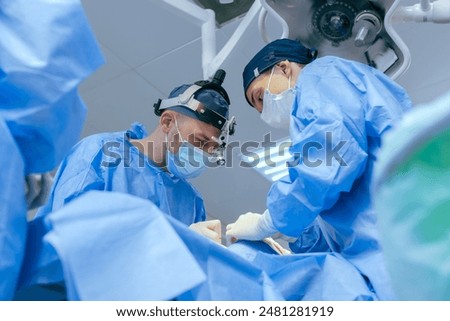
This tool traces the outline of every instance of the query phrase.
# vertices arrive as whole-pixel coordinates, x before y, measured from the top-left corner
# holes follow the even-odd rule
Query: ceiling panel
[[[415,100],[417,105],[421,104],[425,104],[432,101],[446,93],[450,92],[450,77],[445,80],[426,85],[416,89],[414,91],[411,95]]]
[[[178,85],[189,83],[202,79],[201,48],[201,41],[198,37],[198,39],[178,48],[147,63],[136,69],[138,73],[156,88],[167,95]],[[166,97],[158,97],[162,99]]]
[[[130,70],[130,67],[124,63],[110,50],[105,46],[100,43],[100,48],[103,54],[105,60],[105,64],[103,65],[93,74],[82,83],[79,88],[82,94],[86,93],[90,90],[106,82],[111,80],[116,77]]]
[[[168,10],[161,9],[157,3],[159,0],[81,0],[87,13],[88,18],[98,39],[111,50],[123,61],[132,67],[136,67],[160,56],[191,41],[200,36],[200,29],[189,21],[178,17]]]
[[[157,124],[157,118],[153,112],[153,104],[161,94],[158,90],[149,85],[140,75],[133,71],[130,71],[118,77],[85,93],[83,99],[88,107],[87,126],[82,136],[93,134],[90,130],[96,130],[97,132],[118,131],[127,130],[130,126],[132,122],[138,121],[146,125],[148,131]]]

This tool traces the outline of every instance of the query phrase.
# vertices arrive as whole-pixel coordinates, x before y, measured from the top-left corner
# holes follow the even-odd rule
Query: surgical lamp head
[[[226,75],[225,70],[219,69],[215,74],[211,81],[203,80],[198,81],[193,84],[185,84],[174,88],[167,99],[159,99],[154,105],[154,111],[157,116],[161,116],[165,110],[173,110],[187,116],[201,121],[211,125],[220,130],[219,137],[214,138],[219,146],[214,156],[218,165],[224,165],[225,161],[224,152],[229,136],[234,134],[236,122],[234,116],[229,119],[229,110],[230,100],[226,91],[221,85]]]
[[[272,67],[279,62],[285,60],[302,64],[307,64],[313,61],[317,56],[317,50],[306,48],[303,44],[298,41],[289,39],[278,39],[271,42],[261,49],[249,62],[244,69],[243,74],[243,81],[244,93],[246,92],[252,81],[265,71]],[[250,103],[246,97],[247,101]]]

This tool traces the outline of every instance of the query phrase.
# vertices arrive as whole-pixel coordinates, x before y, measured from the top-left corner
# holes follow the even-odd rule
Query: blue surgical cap
[[[305,47],[298,41],[287,39],[278,39],[268,44],[259,51],[250,61],[246,66],[243,72],[243,79],[244,93],[246,92],[252,81],[262,73],[273,66],[280,61],[286,60],[303,64],[307,64],[314,60],[317,54],[316,50],[312,50]]]
[[[215,112],[220,115],[226,119],[228,119],[228,113],[229,105],[221,94],[214,90],[210,89],[200,89],[194,94],[194,98],[203,104],[206,108]],[[176,105],[167,109],[173,110],[192,118],[200,120],[205,122],[205,120],[200,118],[197,113],[190,109],[184,106],[180,105]],[[192,84],[184,84],[173,89],[168,98],[174,98],[185,92]]]

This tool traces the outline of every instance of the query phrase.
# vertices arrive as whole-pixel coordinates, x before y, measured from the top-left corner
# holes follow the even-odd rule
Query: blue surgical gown
[[[411,107],[410,98],[404,90],[381,72],[363,64],[329,56],[320,58],[305,66],[299,76],[296,86],[296,97],[292,108],[290,130],[292,145],[290,151],[294,156],[289,166],[289,177],[273,184],[268,194],[267,205],[275,227],[281,232],[289,236],[299,236],[305,228],[311,231],[311,226],[318,226],[327,240],[328,247],[334,252],[338,252],[356,266],[363,276],[367,278],[380,299],[392,299],[393,295],[385,267],[376,226],[377,220],[376,215],[371,206],[370,187],[374,163],[379,149],[381,136],[400,119],[403,113]],[[301,251],[303,247],[296,245],[296,250]]]
[[[0,176],[1,203],[0,210],[0,299],[12,299],[23,256],[26,236],[26,209],[24,183],[26,174],[47,172],[56,167],[68,151],[78,140],[85,116],[86,109],[77,92],[78,84],[93,72],[103,61],[102,57],[79,0],[56,1],[48,0],[0,0],[0,152],[2,159],[2,172]]]
[[[103,133],[90,136],[80,141],[63,161],[60,166],[56,175],[48,203],[36,213],[38,217],[52,212],[62,207],[67,203],[89,190],[99,190],[121,192],[137,196],[149,200],[165,213],[177,219],[186,225],[205,220],[206,215],[203,201],[197,190],[185,180],[172,175],[158,167],[139,151],[129,140],[144,138],[147,134],[145,129],[141,124],[135,123],[130,130],[123,132]]]

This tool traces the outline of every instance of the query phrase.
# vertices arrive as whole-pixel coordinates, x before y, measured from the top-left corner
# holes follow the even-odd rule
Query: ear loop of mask
[[[269,88],[270,86],[271,81],[274,73],[274,70],[276,66],[275,64],[272,68],[270,76],[268,82],[266,89],[268,92],[272,94]],[[288,88],[286,89],[290,89],[291,87],[291,74],[288,79]]]
[[[169,148],[168,136],[167,132],[165,135],[165,141],[164,141],[166,148],[164,151],[164,154],[167,155],[167,153],[172,153]],[[168,166],[168,160],[166,155],[165,163],[165,167],[167,170]]]
[[[165,140],[166,148],[165,153],[169,152],[170,153],[174,154],[175,153],[171,151],[169,147],[168,133],[166,133],[165,136]],[[178,133],[180,137],[181,142],[183,142],[184,141],[179,130],[177,123],[177,120],[174,116],[175,121],[175,125]],[[167,169],[167,159],[166,162],[166,166],[165,166]]]
[[[178,127],[177,120],[178,119],[174,118],[175,119],[175,123],[176,129],[179,135],[180,139],[181,144],[182,143],[187,141],[185,140],[184,140]],[[168,135],[166,132],[165,137],[166,148],[170,151],[168,152],[171,152],[168,145],[169,145],[168,139]]]
[[[180,138],[180,142],[183,143],[183,142],[187,142],[182,136],[180,131],[178,127],[177,120],[177,118],[175,118],[175,125]]]
[[[269,93],[271,93],[269,88],[270,88],[271,79],[272,79],[274,71],[275,66],[275,64],[272,68],[270,76],[268,82],[266,89]]]

